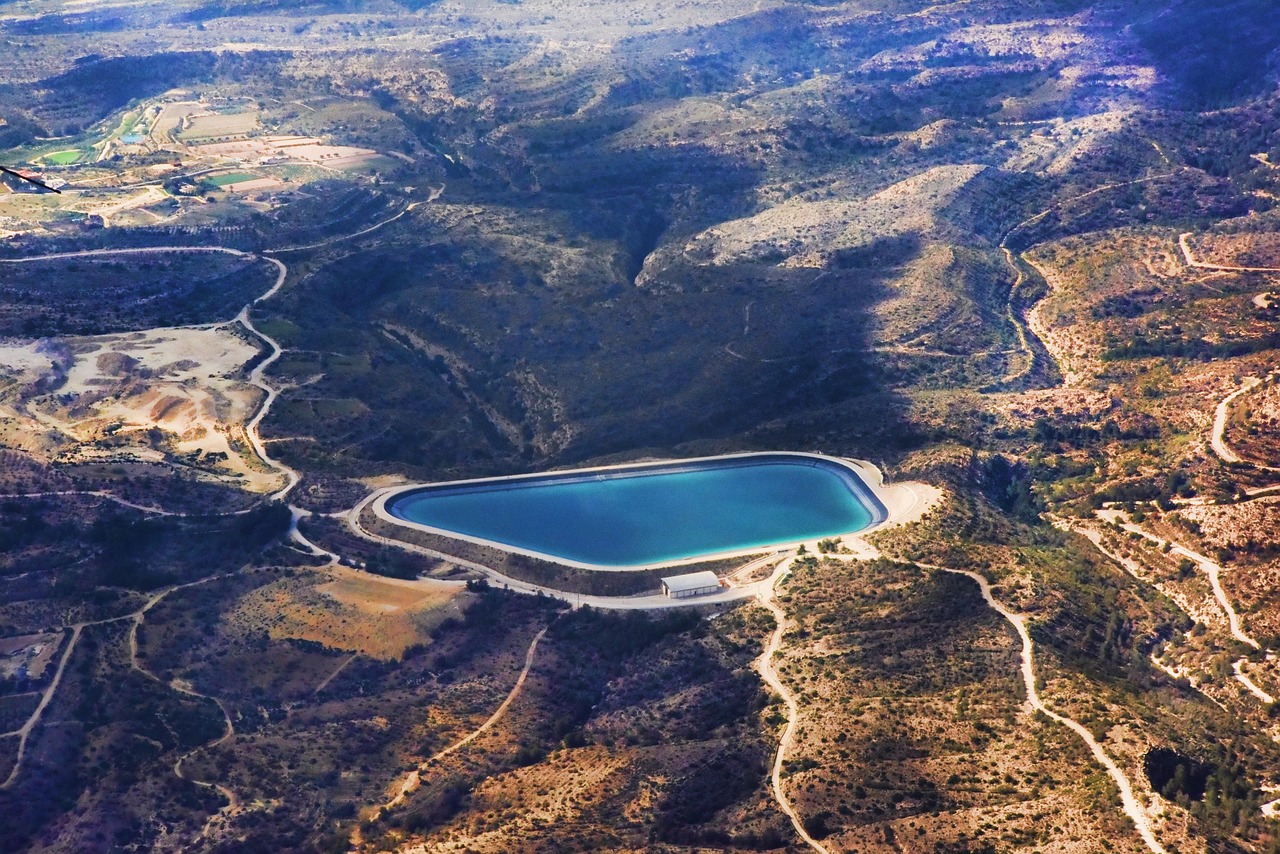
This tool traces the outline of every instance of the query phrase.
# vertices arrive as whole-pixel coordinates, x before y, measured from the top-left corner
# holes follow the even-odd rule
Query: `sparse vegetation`
[[[786,706],[766,692],[752,666],[773,626],[766,610],[745,604],[714,615],[614,615],[508,593],[456,564],[357,536],[341,516],[378,485],[778,447],[875,459],[889,475],[944,486],[947,497],[921,522],[874,535],[884,560],[851,560],[867,544],[831,538],[799,554],[776,599],[790,621],[774,663],[802,710],[780,776],[803,829],[833,850],[1145,850],[1119,809],[1117,787],[1072,731],[1023,705],[1019,642],[969,579],[921,568],[928,563],[978,573],[1031,630],[1037,690],[1047,707],[1085,727],[1145,799],[1162,798],[1153,826],[1166,851],[1270,849],[1280,841],[1260,808],[1276,778],[1280,635],[1275,356],[1280,117],[1272,63],[1280,31],[1263,0],[1146,0],[1125,4],[986,0],[956,9],[905,3],[496,3],[467,11],[432,3],[299,6],[255,2],[56,7],[36,1],[0,23],[0,144],[9,163],[71,187],[58,196],[15,178],[0,185],[0,231],[5,259],[150,246],[222,247],[247,253],[69,256],[0,266],[0,624],[0,733],[1,850],[382,851],[412,845],[480,850],[777,850],[801,844],[768,785]],[[404,541],[561,590],[623,597],[656,589],[658,572],[594,574],[397,529]],[[271,456],[301,473],[288,508],[262,498],[281,488],[250,420],[273,400],[259,431]],[[250,308],[251,325],[159,330],[227,321],[269,287],[277,269],[254,254],[288,262],[281,291]],[[377,809],[414,768],[424,782],[392,810]],[[511,697],[503,717],[460,749],[440,757]],[[512,686],[544,629],[520,693]]]

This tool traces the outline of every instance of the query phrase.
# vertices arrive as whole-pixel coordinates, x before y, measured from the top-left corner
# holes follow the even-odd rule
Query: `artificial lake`
[[[810,454],[756,454],[440,484],[410,489],[387,498],[384,509],[391,517],[448,535],[571,564],[616,569],[664,565],[857,532],[884,519],[886,510],[855,470],[842,461]]]

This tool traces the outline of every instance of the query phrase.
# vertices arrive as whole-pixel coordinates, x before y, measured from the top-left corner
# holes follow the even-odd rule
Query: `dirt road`
[[[504,716],[510,706],[519,695],[525,683],[532,666],[538,644],[546,635],[551,626],[547,625],[533,639],[526,653],[523,666],[513,687],[501,704],[484,723],[461,739],[433,755],[407,776],[394,797],[382,806],[382,810],[388,810],[398,805],[419,786],[422,774],[429,765],[461,749],[491,728]]]
[[[1022,642],[1021,661],[1021,672],[1029,704],[1036,710],[1073,731],[1085,742],[1096,761],[1103,766],[1119,789],[1123,809],[1135,825],[1141,837],[1153,854],[1168,854],[1155,837],[1150,820],[1142,804],[1138,799],[1127,776],[1103,749],[1088,729],[1073,719],[1052,710],[1046,706],[1039,695],[1036,685],[1033,644],[1023,616],[1013,613],[994,598],[989,582],[982,576],[974,572],[932,565],[920,564],[924,568],[965,576],[976,582],[986,603],[1012,625]]]
[[[1229,272],[1273,272],[1280,273],[1280,268],[1268,267],[1255,267],[1213,264],[1196,260],[1188,242],[1193,232],[1185,232],[1180,235],[1178,241],[1179,248],[1187,265],[1193,268]]]
[[[770,585],[758,597],[760,603],[772,613],[776,622],[776,626],[756,664],[756,669],[769,687],[781,697],[787,709],[787,721],[779,741],[771,772],[771,786],[774,797],[782,811],[789,817],[798,836],[814,850],[823,854],[829,854],[829,850],[809,834],[784,791],[781,777],[786,755],[794,742],[799,713],[799,707],[791,691],[782,681],[773,665],[773,657],[780,649],[787,625],[786,612],[775,602],[775,585],[789,573],[793,558],[781,564],[770,580]]]
[[[0,786],[0,790],[10,788],[19,775],[22,766],[29,737],[46,708],[51,701],[61,680],[68,662],[86,623],[72,625],[72,632],[57,668],[37,707],[22,727],[16,732],[19,742],[17,755],[12,770]]]

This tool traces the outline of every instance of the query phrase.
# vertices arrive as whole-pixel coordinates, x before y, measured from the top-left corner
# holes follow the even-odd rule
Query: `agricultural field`
[[[209,176],[203,180],[216,187],[223,187],[229,184],[251,181],[261,177],[253,173],[243,172],[232,172]]]
[[[12,162],[25,162],[67,188],[63,196],[9,193],[0,209],[0,228],[28,238],[82,236],[98,227],[151,230],[157,235],[201,235],[210,241],[220,228],[241,228],[254,214],[276,211],[303,186],[335,179],[379,181],[416,161],[402,150],[413,149],[400,120],[365,100],[334,98],[320,111],[282,102],[264,110],[242,97],[211,96],[209,100],[192,100],[190,90],[176,89],[121,112],[108,113],[90,127],[61,138],[61,144],[34,144],[13,150]],[[356,141],[377,146],[395,146],[395,156],[384,154],[378,148],[348,144]],[[213,199],[220,206],[209,209],[209,194],[222,190],[231,194]],[[251,174],[235,166],[258,166]]]
[[[64,166],[76,163],[84,159],[86,153],[78,149],[55,152],[42,157],[42,161],[55,165]]]
[[[197,143],[207,141],[220,141],[246,135],[259,127],[259,115],[253,111],[236,113],[198,114],[185,118],[174,136],[179,140],[186,143]]]

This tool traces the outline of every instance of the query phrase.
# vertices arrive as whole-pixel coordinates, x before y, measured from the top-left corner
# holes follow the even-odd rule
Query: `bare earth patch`
[[[235,478],[252,491],[260,492],[278,488],[277,476],[260,465],[244,438],[243,426],[259,404],[260,392],[236,377],[243,365],[256,355],[259,349],[225,327],[209,328],[160,328],[143,332],[61,339],[72,358],[53,353],[48,342],[4,345],[0,372],[15,379],[13,417],[34,431],[41,426],[57,431],[62,441],[59,458],[65,462],[125,458],[150,460],[179,459],[182,463]],[[43,377],[43,388],[34,386]]]
[[[386,661],[398,658],[412,645],[428,642],[432,630],[451,617],[460,617],[469,597],[460,585],[430,584],[373,576],[340,567],[286,578],[250,592],[235,606],[235,620],[264,628],[271,637],[313,641],[328,647],[353,651]]]

